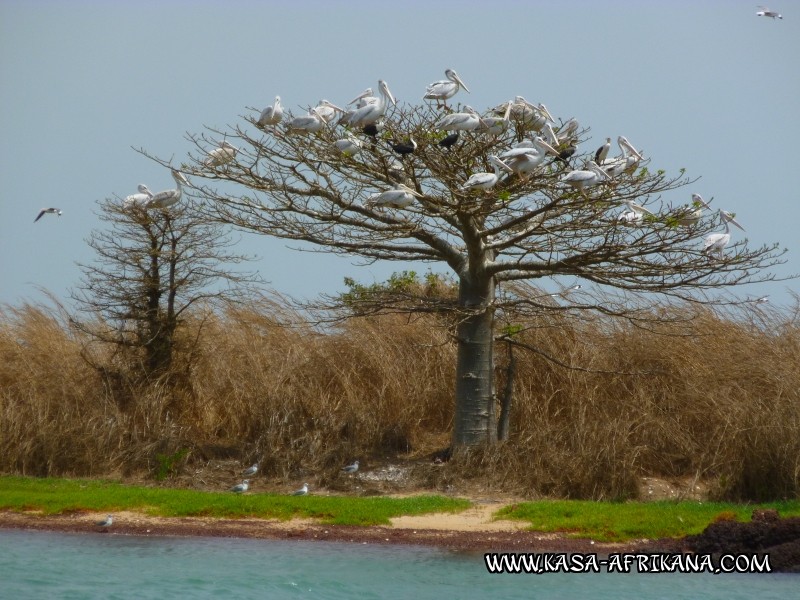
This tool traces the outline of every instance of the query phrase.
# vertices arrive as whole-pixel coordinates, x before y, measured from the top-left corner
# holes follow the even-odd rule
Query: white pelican
[[[387,190],[383,192],[374,194],[367,199],[367,206],[372,207],[386,207],[405,208],[411,205],[414,201],[414,197],[422,197],[422,195],[402,183],[396,183],[393,189]]]
[[[551,146],[540,137],[536,136],[533,140],[526,140],[520,143],[515,147],[499,155],[501,159],[507,159],[506,164],[516,173],[524,177],[540,166],[544,160],[547,152],[558,155],[558,151]]]
[[[243,475],[246,477],[255,475],[258,471],[259,467],[259,463],[257,462],[243,471]]]
[[[396,106],[397,102],[385,81],[379,79],[378,84],[378,88],[380,96],[376,102],[367,104],[350,113],[347,121],[350,125],[363,127],[367,125],[374,124],[382,118],[388,107],[389,102]]]
[[[706,203],[700,194],[692,193],[692,206],[680,209],[677,224],[684,226],[689,226],[696,225],[702,217],[703,209],[710,209],[709,203]]]
[[[612,178],[623,173],[630,174],[634,171],[639,163],[643,158],[642,154],[632,146],[625,136],[619,136],[617,141],[622,155],[610,159],[606,159],[601,165],[602,169]]]
[[[230,490],[236,493],[240,493],[245,492],[249,489],[249,480],[245,479],[242,483],[236,485],[230,488]]]
[[[456,113],[452,113],[444,116],[436,123],[435,128],[440,130],[449,131],[471,131],[477,129],[481,122],[481,117],[471,106],[464,106],[464,112]]]
[[[593,161],[589,161],[588,168],[577,170],[573,170],[561,180],[576,189],[583,191],[585,188],[593,186],[599,183],[605,179],[609,179],[608,174],[600,168]]]
[[[338,140],[333,143],[339,151],[346,156],[353,156],[357,154],[362,150],[363,142],[347,131],[346,137]]]
[[[775,18],[782,19],[782,15],[776,11],[772,11],[768,8],[764,6],[760,6],[757,8],[761,9],[755,14],[758,16],[768,17],[774,20]]]
[[[516,96],[514,100],[510,103],[510,118],[531,127],[539,133],[547,121],[554,122],[552,116],[543,104],[535,105],[529,102],[523,96]],[[504,105],[501,105],[492,110],[498,114],[503,114]]]
[[[353,462],[353,463],[342,468],[342,471],[346,473],[354,473],[358,471],[359,467],[359,461],[357,460]]]
[[[55,214],[60,217],[62,215],[62,211],[57,208],[42,208],[35,219],[34,223],[40,219],[46,214]]]
[[[489,162],[493,165],[494,173],[482,172],[472,174],[469,178],[458,190],[467,191],[474,189],[489,190],[495,186],[499,179],[502,169],[508,172],[513,172],[511,168],[502,161],[495,155],[490,155],[488,158]]]
[[[220,143],[219,147],[211,151],[203,162],[204,166],[211,166],[211,167],[224,165],[234,160],[238,149],[227,141],[225,140]]]
[[[320,131],[327,123],[323,117],[319,114],[318,109],[315,107],[310,110],[308,114],[292,118],[287,125],[290,130],[294,131],[311,133]]]
[[[344,110],[325,99],[321,99],[315,108],[317,113],[328,123],[334,118],[337,112],[344,113]]]
[[[387,174],[389,178],[396,183],[406,183],[408,178],[403,163],[396,159],[392,158],[387,170]]]
[[[110,527],[113,523],[113,516],[114,515],[108,514],[104,520],[96,522],[97,527]]]
[[[720,232],[709,234],[704,240],[704,247],[703,252],[709,256],[716,253],[719,258],[722,258],[724,249],[730,240],[730,232],[729,223],[732,223],[744,231],[744,228],[735,220],[731,214],[719,208],[718,212],[721,222],[724,226],[724,232]]]
[[[571,118],[559,129],[560,139],[563,140],[573,137],[576,133],[579,127],[579,124],[576,119]]]
[[[377,102],[378,98],[373,95],[373,89],[369,87],[348,103],[347,102],[347,106],[355,104],[356,108],[360,108],[364,106],[369,103]]]
[[[426,93],[422,99],[436,100],[438,106],[441,100],[446,108],[446,101],[457,93],[462,86],[464,90],[469,93],[469,89],[460,78],[454,69],[446,69],[445,74],[447,79],[434,82],[427,86]]]
[[[138,193],[129,195],[123,200],[123,208],[129,208],[134,206],[142,208],[145,208],[152,198],[153,194],[145,184],[139,184],[137,187]]]
[[[280,96],[276,96],[273,105],[266,107],[262,112],[256,124],[262,128],[268,125],[275,125],[280,122],[283,116],[283,109],[282,109]]]
[[[607,136],[605,144],[599,147],[595,153],[594,159],[597,164],[601,165],[606,159],[610,150],[611,144],[611,138]]]
[[[507,105],[506,110],[502,117],[482,117],[479,123],[478,130],[483,133],[495,136],[502,134],[507,129],[510,124],[509,116],[511,111],[511,101]]]
[[[152,196],[151,201],[147,204],[147,208],[166,208],[176,203],[180,200],[182,193],[182,184],[186,185],[190,184],[183,174],[175,169],[171,169],[171,174],[177,185],[176,189],[171,189],[159,192]]]
[[[307,483],[304,483],[302,487],[291,494],[294,496],[300,496],[307,495],[309,491],[309,487]]]
[[[629,210],[619,214],[617,218],[618,221],[625,224],[638,225],[643,222],[645,214],[652,216],[656,215],[644,207],[629,201],[625,202]]]

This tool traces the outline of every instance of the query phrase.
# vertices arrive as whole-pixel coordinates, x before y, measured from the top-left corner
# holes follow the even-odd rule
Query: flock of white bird
[[[244,479],[242,482],[231,487],[229,491],[236,493],[248,492],[250,485],[250,479]],[[357,472],[359,468],[359,461],[357,460],[352,463],[342,468],[341,471],[347,474],[353,474]],[[242,475],[245,477],[251,477],[257,474],[259,467],[259,463],[255,463],[243,471]],[[309,494],[309,483],[304,483],[300,488],[291,493],[292,496],[301,496]]]
[[[487,115],[482,115],[468,105],[455,112],[445,112],[433,125],[433,129],[447,135],[437,143],[448,150],[457,142],[462,131],[482,135],[498,136],[516,122],[535,134],[501,153],[487,156],[493,171],[472,173],[457,189],[463,193],[488,193],[507,177],[516,176],[524,180],[546,165],[546,159],[550,154],[550,165],[559,160],[567,166],[576,149],[580,124],[572,118],[559,126],[545,105],[531,103],[520,95],[493,108]],[[385,80],[379,80],[377,95],[369,87],[341,108],[325,98],[303,115],[293,116],[284,110],[279,96],[261,112],[255,124],[266,132],[283,124],[288,133],[311,134],[321,131],[338,118],[337,124],[344,126],[344,135],[333,144],[343,156],[354,157],[364,149],[365,141],[356,134],[360,132],[373,139],[384,128],[387,110],[398,103]],[[624,136],[617,136],[619,155],[610,156],[612,141],[608,137],[583,167],[570,170],[561,177],[561,183],[584,195],[591,188],[634,173],[645,160],[643,154]],[[391,188],[371,195],[364,204],[370,207],[406,209],[425,194],[406,185],[403,164],[396,160],[388,173],[395,182]],[[469,88],[454,69],[445,69],[445,78],[427,85],[423,99],[435,102],[437,108],[448,110],[447,102],[461,90],[469,93]],[[724,230],[705,237],[703,250],[707,255],[720,257],[730,239],[729,223],[743,229],[731,214],[719,209],[718,214]],[[699,194],[692,194],[692,203],[675,213],[677,224],[687,227],[697,225],[708,205]],[[644,207],[628,200],[625,210],[617,216],[617,222],[635,227],[644,224],[647,217],[654,219],[658,216]],[[239,149],[224,140],[202,161],[205,166],[218,167],[233,161]],[[410,135],[404,143],[389,143],[392,149],[403,158],[417,151],[418,143]]]

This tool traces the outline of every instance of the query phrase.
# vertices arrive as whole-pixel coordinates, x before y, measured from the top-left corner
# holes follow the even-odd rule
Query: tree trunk
[[[514,382],[516,374],[516,357],[513,350],[513,345],[507,342],[508,354],[508,364],[506,370],[506,379],[501,402],[501,408],[498,427],[498,440],[503,441],[508,439],[510,423],[510,414],[512,405],[514,386]]]
[[[475,282],[462,277],[459,287],[459,306],[473,312],[459,323],[457,330],[458,351],[456,377],[456,401],[453,440],[453,447],[479,445],[496,441],[496,430],[494,421],[493,368],[493,325],[494,311],[491,305],[494,298],[494,285],[492,279]]]

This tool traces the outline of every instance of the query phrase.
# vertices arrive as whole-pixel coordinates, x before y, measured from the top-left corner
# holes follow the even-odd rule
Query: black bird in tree
[[[407,142],[392,144],[392,149],[397,153],[404,157],[407,155],[412,154],[417,148],[417,144],[412,137],[409,137]]]
[[[449,149],[456,144],[459,138],[459,132],[455,131],[444,138],[437,143],[441,147]]]
[[[569,159],[574,155],[578,148],[572,143],[564,148],[560,150],[556,158],[553,162],[560,161],[569,166]]]
[[[380,130],[377,124],[369,124],[364,126],[362,130],[364,134],[372,137],[376,137]]]

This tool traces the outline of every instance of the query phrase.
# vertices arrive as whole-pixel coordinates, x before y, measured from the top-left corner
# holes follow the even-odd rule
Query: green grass
[[[727,503],[690,501],[674,502],[623,503],[582,501],[543,501],[514,504],[503,509],[497,513],[496,518],[523,520],[530,522],[530,529],[545,532],[567,532],[573,537],[588,537],[598,541],[617,542],[638,539],[678,538],[687,535],[700,533],[707,525],[721,518],[749,521],[753,510],[757,508],[775,508],[783,517],[800,516],[800,500],[750,505]]]
[[[250,517],[287,520],[293,518],[313,518],[329,524],[350,525],[388,525],[391,517],[439,512],[458,512],[471,506],[470,501],[439,496],[419,496],[404,498],[334,496],[317,496],[311,495],[300,497],[254,493],[239,495],[228,492],[206,492],[190,490],[126,485],[114,481],[61,479],[49,478],[41,479],[3,475],[0,479],[0,510],[39,510],[48,515],[81,511],[112,512],[126,510],[139,511],[156,516],[202,516],[222,518],[237,518]]]

